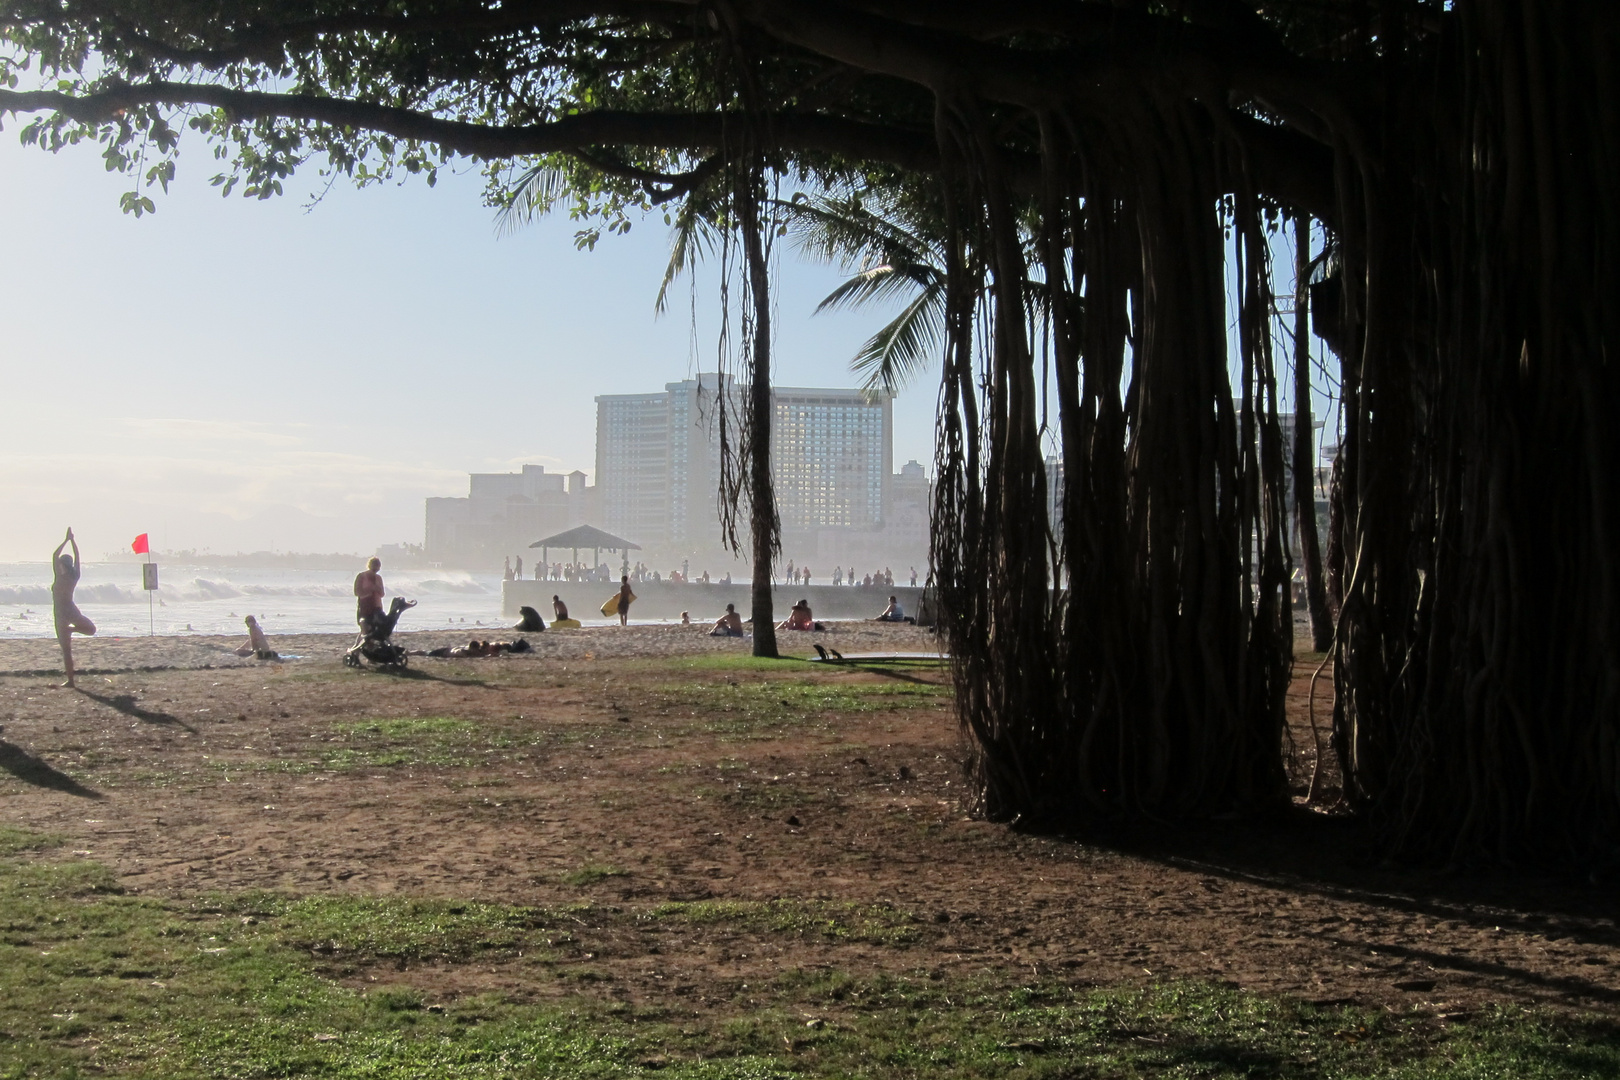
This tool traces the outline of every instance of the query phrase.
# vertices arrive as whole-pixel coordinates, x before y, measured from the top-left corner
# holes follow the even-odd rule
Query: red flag
[[[132,551],[137,554],[149,554],[149,541],[147,533],[142,533],[137,536],[132,543]]]

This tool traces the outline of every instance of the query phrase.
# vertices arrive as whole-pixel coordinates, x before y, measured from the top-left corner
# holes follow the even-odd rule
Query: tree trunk
[[[1314,653],[1325,653],[1332,645],[1333,625],[1328,601],[1315,508],[1315,445],[1311,395],[1309,340],[1309,292],[1306,282],[1310,259],[1310,217],[1301,216],[1295,219],[1296,253],[1296,281],[1294,326],[1295,346],[1295,418],[1293,456],[1294,501]]]
[[[739,203],[753,314],[747,435],[749,478],[750,530],[753,557],[751,604],[753,627],[753,656],[775,658],[779,656],[775,633],[772,591],[773,563],[778,544],[778,523],[771,472],[770,450],[772,423],[769,288],[768,266],[764,251],[755,178],[750,176]]]

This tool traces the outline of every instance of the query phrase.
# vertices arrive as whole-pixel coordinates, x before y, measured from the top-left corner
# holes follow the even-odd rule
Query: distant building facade
[[[426,499],[425,558],[442,564],[472,567],[498,565],[506,556],[526,553],[530,542],[582,523],[594,513],[594,488],[587,487],[584,472],[548,473],[543,466],[524,465],[519,473],[470,473],[468,497]]]
[[[696,379],[667,384],[662,393],[598,396],[597,487],[603,527],[660,554],[708,552],[719,547],[720,423],[724,393],[728,442],[737,438],[748,387],[707,373]],[[866,547],[889,533],[894,506],[893,443],[891,395],[850,389],[780,387],[773,390],[771,462],[786,559],[820,557],[822,551],[843,543]],[[903,480],[915,487],[916,479],[908,472]]]
[[[580,524],[591,524],[641,545],[640,557],[661,570],[694,559],[693,573],[711,565],[718,575],[730,558],[722,554],[719,516],[721,393],[725,393],[727,439],[737,441],[747,386],[709,374],[666,385],[661,393],[598,396],[595,485],[587,488],[585,473],[549,473],[542,466],[525,465],[519,473],[471,473],[467,497],[426,499],[425,559],[445,565],[498,568],[505,556],[527,553],[530,542]],[[773,390],[772,468],[783,539],[783,562],[814,563],[819,581],[829,581],[833,567],[858,563],[869,572],[893,565],[898,579],[914,564],[925,574],[932,486],[923,466],[913,460],[894,473],[892,397],[856,389],[783,388]],[[747,544],[747,506],[739,511],[740,533]]]

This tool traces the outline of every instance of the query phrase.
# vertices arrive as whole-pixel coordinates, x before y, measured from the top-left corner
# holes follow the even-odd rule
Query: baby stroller
[[[405,648],[392,642],[391,637],[398,620],[404,610],[415,606],[417,602],[395,597],[387,613],[376,616],[364,622],[355,644],[345,653],[344,664],[357,669],[367,662],[381,668],[402,669],[408,667],[408,654]]]

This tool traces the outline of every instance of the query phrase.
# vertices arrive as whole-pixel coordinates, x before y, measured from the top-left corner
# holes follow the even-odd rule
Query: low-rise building
[[[586,486],[586,474],[577,470],[568,474],[548,473],[542,465],[524,465],[519,473],[470,473],[467,497],[426,499],[425,544],[426,558],[444,565],[479,567],[499,565],[505,557],[527,553],[528,544],[539,538],[585,522],[594,510],[594,488]]]

